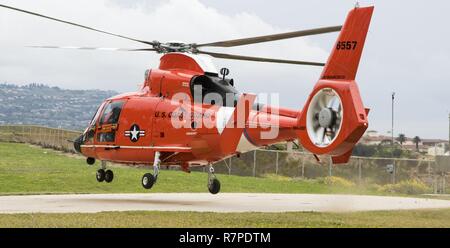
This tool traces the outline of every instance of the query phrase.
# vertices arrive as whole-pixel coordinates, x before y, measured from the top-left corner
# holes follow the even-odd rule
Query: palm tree
[[[415,136],[413,139],[413,143],[414,142],[416,146],[416,150],[419,151],[419,144],[421,141],[420,137],[419,136]]]
[[[401,147],[403,144],[406,140],[406,138],[405,134],[399,134],[399,135],[396,140],[400,143]]]

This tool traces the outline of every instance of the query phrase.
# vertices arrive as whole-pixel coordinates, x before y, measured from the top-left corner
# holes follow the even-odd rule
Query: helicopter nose
[[[83,135],[81,135],[81,136],[77,138],[74,142],[74,149],[79,153],[81,153],[81,146],[83,143]]]

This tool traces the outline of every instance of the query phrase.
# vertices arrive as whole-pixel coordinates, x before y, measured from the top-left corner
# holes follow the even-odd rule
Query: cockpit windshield
[[[90,123],[90,127],[94,127],[95,126],[98,119],[103,108],[105,104],[106,103],[102,103],[98,108],[93,117]]]

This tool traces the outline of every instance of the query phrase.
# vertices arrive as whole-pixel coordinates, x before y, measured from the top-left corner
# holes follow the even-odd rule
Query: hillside
[[[20,86],[9,84],[0,84],[0,125],[9,124],[26,124],[41,125],[51,127],[78,130],[84,129],[98,107],[103,100],[117,94],[118,93],[113,91],[91,90],[68,90],[57,87],[51,87],[40,84],[32,84],[24,86]]]

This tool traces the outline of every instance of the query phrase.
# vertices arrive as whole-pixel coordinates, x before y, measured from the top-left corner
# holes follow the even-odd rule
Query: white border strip
[[[162,150],[166,149],[183,150],[191,150],[191,148],[189,147],[179,147],[161,146],[123,146],[105,145],[81,145],[82,148],[112,148],[134,149],[147,149]]]

